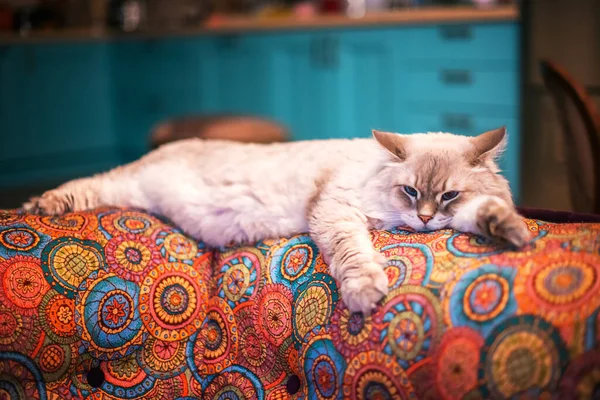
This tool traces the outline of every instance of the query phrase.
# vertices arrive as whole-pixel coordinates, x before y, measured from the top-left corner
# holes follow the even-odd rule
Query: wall
[[[543,88],[539,70],[539,60],[546,58],[561,64],[578,80],[583,83],[594,96],[596,102],[600,107],[600,0],[523,0],[528,2],[530,17],[524,21],[524,28],[527,41],[524,45],[528,48],[526,73],[524,78],[525,90],[524,110],[523,193],[524,205],[534,207],[560,209],[570,209],[565,163],[562,141],[553,104]]]

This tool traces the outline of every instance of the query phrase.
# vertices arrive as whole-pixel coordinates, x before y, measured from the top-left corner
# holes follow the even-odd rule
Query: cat
[[[249,144],[216,140],[188,139],[164,145],[132,163],[95,176],[70,181],[24,204],[25,211],[49,215],[92,209],[101,206],[133,207],[164,215],[194,238],[216,247],[308,232],[319,248],[340,288],[341,296],[349,311],[369,314],[388,292],[388,280],[384,270],[386,258],[372,247],[369,230],[407,226],[417,231],[428,231],[448,228],[502,240],[519,248],[529,242],[529,231],[514,207],[508,183],[500,173],[496,160],[506,145],[507,137],[504,127],[472,137],[443,133],[432,133],[404,135],[373,130],[373,138],[321,140],[266,144]]]

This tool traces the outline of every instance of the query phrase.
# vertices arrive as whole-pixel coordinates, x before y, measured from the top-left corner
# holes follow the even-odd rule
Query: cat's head
[[[510,204],[512,203],[510,190],[506,179],[499,174],[499,169],[495,161],[506,145],[506,129],[504,127],[473,137],[461,136],[448,133],[435,133],[404,135],[373,130],[374,139],[387,151],[387,160],[378,177],[389,194],[389,201],[402,222],[417,230],[434,230],[443,228],[448,226],[459,206],[476,196],[484,194],[499,196]]]

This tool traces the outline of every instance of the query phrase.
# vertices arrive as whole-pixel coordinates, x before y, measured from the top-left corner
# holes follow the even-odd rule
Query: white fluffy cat
[[[136,207],[166,216],[194,238],[215,246],[286,236],[308,231],[319,247],[332,275],[338,282],[343,300],[351,311],[369,313],[379,300],[388,293],[388,280],[384,272],[385,258],[372,247],[368,229],[407,226],[419,231],[450,227],[458,230],[502,239],[520,247],[530,238],[527,228],[515,210],[507,182],[499,173],[495,160],[505,143],[505,128],[500,128],[472,138],[445,133],[403,135],[373,131],[373,139],[307,141],[265,145],[191,139],[165,145],[135,162],[102,174],[69,182],[23,205],[26,211],[53,214],[84,210],[106,205]]]

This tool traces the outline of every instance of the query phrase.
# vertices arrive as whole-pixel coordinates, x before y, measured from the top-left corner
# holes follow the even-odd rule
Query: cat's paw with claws
[[[370,315],[372,311],[380,300],[388,294],[388,277],[384,271],[385,261],[385,257],[378,254],[373,261],[360,266],[355,270],[357,273],[351,276],[342,277],[341,282],[341,295],[343,300],[350,312],[362,312],[365,316]]]
[[[477,215],[477,223],[481,231],[485,233],[490,237],[499,239],[509,243],[517,248],[521,248],[530,242],[531,238],[531,234],[522,218],[513,207],[508,206],[505,202],[498,200],[492,198],[480,206]]]
[[[56,190],[51,190],[46,192],[41,196],[37,197],[33,197],[27,202],[23,204],[23,210],[31,214],[46,215],[59,215],[68,212],[70,209],[69,197],[62,194]]]

